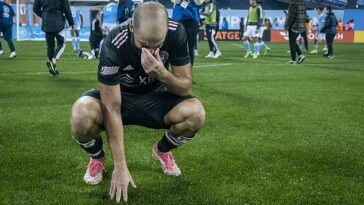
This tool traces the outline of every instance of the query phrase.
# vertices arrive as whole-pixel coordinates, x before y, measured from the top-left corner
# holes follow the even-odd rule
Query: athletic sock
[[[168,152],[182,145],[187,143],[187,142],[196,138],[197,134],[194,135],[190,137],[180,136],[177,137],[172,134],[170,130],[167,130],[164,134],[161,140],[158,142],[157,147],[159,151],[164,152]]]
[[[257,42],[256,45],[256,53],[257,55],[260,54],[261,43],[259,42]]]
[[[76,49],[79,50],[80,50],[80,37],[76,37]]]
[[[248,53],[250,53],[251,52],[250,45],[249,41],[247,39],[244,43],[244,45]]]
[[[180,144],[175,142],[174,138],[169,130],[165,132],[161,140],[158,142],[157,147],[159,151],[164,152],[168,152],[173,149],[174,149],[181,145]]]
[[[103,144],[102,139],[100,136],[98,139],[94,139],[88,142],[82,142],[82,143],[77,141],[82,148],[89,154],[91,158],[96,159],[100,159],[104,157]]]
[[[76,50],[77,49],[77,45],[75,44],[77,44],[76,39],[76,37],[72,37],[72,44],[73,50]]]
[[[267,47],[264,41],[261,41],[260,43],[260,47],[264,49],[267,48]]]
[[[318,50],[318,44],[314,44],[314,49],[317,50]]]

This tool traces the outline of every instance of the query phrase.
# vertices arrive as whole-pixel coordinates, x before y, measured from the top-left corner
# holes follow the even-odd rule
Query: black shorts
[[[181,102],[188,99],[195,98],[192,96],[187,96],[183,97],[172,94],[167,91],[155,91],[145,94],[136,94],[122,93],[122,101],[121,112],[123,123],[123,125],[138,125],[150,128],[157,129],[167,129],[171,126],[164,123],[164,119],[165,115],[177,105]],[[99,89],[91,89],[83,94],[82,96],[89,96],[101,100]]]

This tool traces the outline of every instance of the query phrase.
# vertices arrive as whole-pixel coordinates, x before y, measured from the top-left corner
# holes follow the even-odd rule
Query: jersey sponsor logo
[[[169,53],[166,51],[160,51],[159,53],[161,60],[163,63],[163,64],[167,62],[169,58]]]
[[[155,82],[155,78],[148,76],[139,76],[139,83],[145,85]]]
[[[175,31],[177,29],[178,25],[178,23],[173,21],[169,21],[169,30],[174,30]]]
[[[140,75],[134,78],[132,77],[128,74],[123,74],[121,77],[121,84],[127,87],[138,87],[150,84],[155,82],[155,78],[148,76]]]
[[[100,74],[103,75],[113,75],[117,73],[118,73],[118,72],[120,68],[119,66],[103,66],[102,65]]]
[[[123,71],[130,71],[135,69],[130,65],[129,65],[127,66],[124,68],[123,67]]]

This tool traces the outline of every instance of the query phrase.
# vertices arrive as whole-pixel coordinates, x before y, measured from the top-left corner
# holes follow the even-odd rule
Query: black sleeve
[[[171,41],[173,45],[172,47],[172,51],[171,55],[170,60],[171,65],[176,66],[182,66],[191,63],[191,60],[189,54],[187,39],[187,35],[184,28],[181,24],[179,24],[176,31],[174,33],[173,37]]]
[[[322,33],[326,33],[326,31],[331,25],[331,20],[329,16],[328,15],[325,19],[325,23],[324,27],[319,31]]]
[[[42,0],[35,0],[33,7],[33,10],[35,14],[42,18],[42,14],[41,16],[42,11],[41,7],[41,3],[40,1]]]
[[[98,68],[98,78],[99,82],[108,85],[116,85],[120,83],[121,73],[121,64],[122,66],[121,58],[117,49],[114,45],[112,45],[109,37],[114,35],[108,35],[103,44],[101,50],[99,63]]]
[[[62,5],[63,11],[68,22],[69,26],[74,26],[74,23],[72,15],[70,8],[70,6],[68,0],[63,0],[62,3]]]

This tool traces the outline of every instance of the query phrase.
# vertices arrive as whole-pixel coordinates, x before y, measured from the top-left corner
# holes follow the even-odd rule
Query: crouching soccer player
[[[90,52],[82,51],[80,49],[79,53],[79,57],[85,57],[89,59],[98,58],[99,54],[99,46],[101,41],[103,37],[103,32],[101,28],[101,19],[102,13],[100,12],[98,12],[96,17],[92,22],[90,30],[91,33],[89,39],[91,49]]]
[[[135,11],[132,20],[129,24],[121,25],[112,30],[106,38],[103,45],[98,68],[98,78],[100,85],[99,90],[94,89],[87,92],[75,102],[72,109],[71,128],[73,136],[84,150],[91,156],[84,178],[85,183],[97,184],[102,181],[105,162],[102,140],[100,136],[101,132],[105,129],[114,165],[109,194],[111,198],[119,202],[122,194],[124,201],[127,201],[127,191],[129,184],[135,186],[127,165],[125,153],[123,125],[138,125],[155,129],[166,129],[164,136],[152,147],[152,154],[160,161],[164,175],[179,176],[181,172],[176,163],[171,151],[195,137],[198,130],[204,125],[205,111],[200,101],[191,95],[192,88],[191,69],[191,61],[189,56],[186,32],[181,24],[168,19],[168,13],[164,6],[155,2],[148,2],[140,5]],[[171,64],[171,73],[167,70]]]

